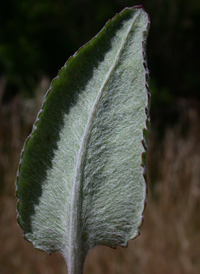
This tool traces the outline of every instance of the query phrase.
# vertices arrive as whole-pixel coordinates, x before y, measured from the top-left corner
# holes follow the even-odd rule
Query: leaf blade
[[[141,161],[142,145],[142,131],[145,126],[146,115],[144,109],[147,104],[146,73],[143,63],[143,54],[142,45],[148,25],[148,16],[140,9],[126,9],[107,24],[105,28],[96,37],[69,60],[61,71],[58,78],[52,83],[51,90],[46,97],[34,131],[26,143],[19,171],[17,196],[20,200],[18,207],[20,224],[25,231],[25,236],[33,242],[35,246],[49,252],[62,251],[68,263],[69,273],[80,273],[86,253],[93,246],[99,244],[107,244],[114,248],[117,244],[126,245],[128,240],[136,236],[141,217],[143,211],[146,188],[142,175]],[[138,143],[138,149],[134,149],[134,140]],[[138,181],[139,173],[139,182],[137,187],[131,182]],[[132,55],[136,66],[132,65]]]

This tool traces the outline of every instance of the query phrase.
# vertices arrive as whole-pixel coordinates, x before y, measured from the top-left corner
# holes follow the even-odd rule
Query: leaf
[[[141,223],[146,191],[146,187],[143,175],[143,165],[145,168],[145,155],[143,145],[146,149],[146,129],[143,136],[143,129],[145,129],[148,111],[148,93],[146,79],[148,73],[145,68],[144,49],[149,22],[148,16],[140,6],[126,9],[109,21],[99,34],[72,56],[66,63],[59,73],[58,77],[53,80],[50,88],[45,97],[31,134],[27,139],[23,148],[17,177],[18,221],[24,232],[25,238],[33,243],[35,247],[51,253],[57,251],[62,252],[68,265],[68,273],[75,274],[81,273],[86,254],[91,247],[102,244],[115,248],[117,245],[126,246],[128,241],[138,235],[138,229]]]

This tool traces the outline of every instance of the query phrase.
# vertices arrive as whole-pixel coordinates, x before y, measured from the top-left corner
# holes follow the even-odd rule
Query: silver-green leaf
[[[23,229],[25,238],[32,242],[35,247],[51,253],[57,251],[62,252],[67,262],[69,274],[81,274],[85,257],[89,249],[93,246],[103,244],[114,248],[117,245],[126,246],[128,241],[138,235],[138,229],[141,224],[146,192],[146,187],[144,178],[145,168],[146,132],[148,121],[148,92],[146,79],[148,75],[144,52],[149,23],[148,17],[141,7],[127,8],[109,21],[99,34],[72,56],[61,70],[57,78],[53,80],[50,88],[45,97],[31,134],[27,139],[23,148],[17,178],[18,216],[18,222]]]

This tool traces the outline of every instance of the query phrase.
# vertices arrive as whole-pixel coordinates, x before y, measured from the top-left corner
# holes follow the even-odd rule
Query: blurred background
[[[0,274],[52,274],[56,273],[67,274],[67,268],[61,255],[56,253],[50,256],[44,252],[34,249],[31,243],[26,242],[22,237],[23,233],[16,221],[15,177],[22,146],[31,129],[41,105],[42,99],[49,86],[51,79],[55,77],[68,58],[81,46],[93,37],[103,27],[107,20],[127,6],[142,5],[149,14],[151,19],[151,26],[147,46],[148,65],[150,73],[150,91],[152,95],[151,124],[148,139],[148,155],[147,159],[148,175],[148,192],[147,205],[144,215],[144,222],[141,228],[141,235],[129,243],[128,248],[119,247],[115,250],[101,246],[89,252],[85,263],[84,274],[122,274],[195,274],[200,272],[200,131],[200,0],[104,0],[100,1],[84,0],[7,0],[0,2]]]

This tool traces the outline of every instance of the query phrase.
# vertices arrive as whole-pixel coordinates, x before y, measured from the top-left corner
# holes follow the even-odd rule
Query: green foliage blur
[[[148,64],[151,78],[150,86],[152,95],[152,107],[165,106],[172,103],[178,96],[200,98],[200,84],[199,80],[200,70],[200,37],[199,33],[200,25],[200,0],[145,0],[141,1],[129,0],[104,0],[100,1],[88,0],[7,0],[0,2],[0,77],[4,77],[6,81],[3,98],[3,102],[6,102],[19,93],[25,96],[33,96],[38,81],[46,74],[51,79],[55,77],[68,58],[81,46],[93,37],[104,25],[106,21],[127,6],[142,5],[150,16],[151,24],[147,47]]]

